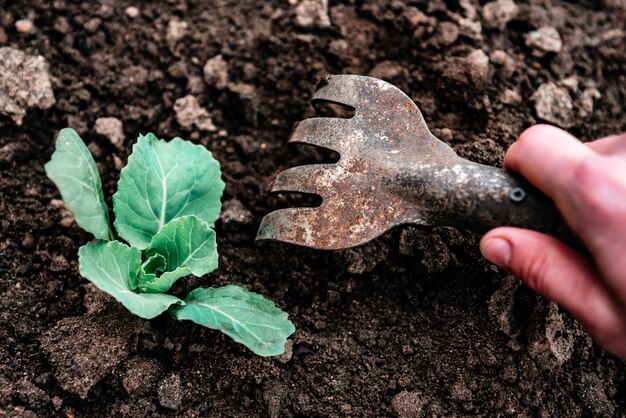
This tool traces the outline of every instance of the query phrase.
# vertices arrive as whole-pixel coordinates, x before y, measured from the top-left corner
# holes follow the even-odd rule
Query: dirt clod
[[[167,42],[171,45],[183,39],[187,33],[189,26],[186,21],[172,20],[168,22],[166,37]]]
[[[482,13],[488,27],[503,29],[506,27],[507,23],[516,17],[519,11],[519,8],[513,0],[497,0],[488,3],[483,6]]]
[[[253,221],[253,215],[238,199],[234,198],[223,203],[223,209],[220,215],[221,220],[226,224],[236,222],[234,223],[249,224]]]
[[[15,27],[16,31],[20,33],[27,34],[33,31],[34,27],[34,25],[32,21],[28,19],[22,19],[15,22]]]
[[[471,51],[466,57],[449,57],[443,67],[443,76],[456,85],[475,90],[482,90],[488,80],[489,72],[489,58],[481,49]]]
[[[550,82],[541,85],[533,95],[532,98],[535,103],[535,110],[539,118],[565,128],[571,127],[575,123],[574,116],[574,106],[570,95],[566,89],[558,86],[554,83]]]
[[[140,328],[141,321],[126,312],[107,311],[96,316],[69,317],[59,321],[41,337],[41,346],[55,370],[54,375],[62,388],[83,398],[87,398],[90,389],[105,377],[121,362],[129,355],[127,344],[128,339],[133,332],[137,332]]]
[[[27,379],[22,379],[17,383],[17,387],[16,391],[17,395],[23,403],[29,407],[34,409],[38,409],[43,407],[50,402],[50,399],[46,392],[41,389]]]
[[[160,405],[166,408],[176,410],[180,408],[182,403],[182,390],[181,379],[178,374],[172,374],[159,382],[158,387],[158,397]]]
[[[528,350],[530,354],[540,367],[544,369],[552,369],[560,366],[570,359],[574,349],[575,337],[579,331],[570,325],[571,320],[565,318],[559,309],[557,305],[551,302],[547,304],[547,307],[540,306],[533,312],[534,320],[529,331],[529,343]]]
[[[125,12],[127,16],[134,19],[135,18],[139,17],[140,13],[140,11],[137,7],[133,6],[130,6],[126,8]]]
[[[124,388],[129,395],[137,394],[140,395],[146,395],[152,392],[154,386],[163,372],[163,367],[159,362],[153,359],[134,358],[126,364],[127,368],[123,378],[123,384]]]
[[[208,85],[218,89],[224,89],[228,85],[229,81],[228,64],[221,54],[220,54],[208,59],[203,68],[204,79],[207,84]]]
[[[4,46],[0,51],[0,113],[9,116],[17,125],[21,125],[24,117],[30,108],[48,109],[56,103],[53,92],[47,63],[44,57],[29,55],[19,50]]]
[[[174,105],[174,110],[176,114],[176,120],[180,126],[190,131],[194,126],[200,130],[205,131],[216,131],[217,129],[212,120],[207,110],[200,106],[195,96],[187,95],[187,96],[177,99]]]
[[[103,136],[109,140],[115,147],[119,149],[123,148],[125,138],[123,124],[121,120],[117,118],[113,117],[102,117],[95,120],[94,131],[98,134]]]
[[[317,27],[321,28],[325,28],[331,25],[330,19],[328,13],[328,0],[302,0],[295,9],[296,16],[295,21],[298,26],[305,28]]]
[[[384,61],[379,63],[370,71],[369,75],[373,77],[380,78],[392,82],[399,77],[406,77],[409,72],[398,63],[393,61]]]
[[[542,27],[537,30],[528,33],[525,38],[526,45],[533,49],[533,55],[542,56],[548,53],[557,53],[561,51],[563,45],[558,31],[552,27]]]
[[[421,393],[417,392],[402,391],[392,399],[391,404],[394,412],[398,418],[415,418],[421,415],[423,407],[424,409],[425,400]]]

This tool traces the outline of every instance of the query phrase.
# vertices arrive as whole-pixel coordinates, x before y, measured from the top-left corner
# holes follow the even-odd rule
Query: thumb
[[[621,311],[609,292],[600,281],[590,263],[579,253],[555,238],[538,232],[510,227],[500,227],[489,232],[481,239],[480,248],[484,257],[518,277],[532,289],[544,295],[571,312],[601,344],[612,351],[621,351],[624,356],[625,335],[621,317]],[[620,347],[615,347],[616,340],[620,340]]]

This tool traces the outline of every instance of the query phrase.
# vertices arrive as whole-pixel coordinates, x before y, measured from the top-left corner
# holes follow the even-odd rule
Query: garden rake
[[[339,152],[340,158],[336,163],[303,165],[288,169],[278,175],[271,191],[313,194],[323,198],[321,206],[279,209],[266,215],[260,226],[256,241],[280,241],[323,250],[343,249],[364,244],[393,227],[406,224],[433,226],[450,226],[484,232],[494,227],[506,225],[527,228],[549,233],[575,242],[551,201],[523,179],[502,169],[480,164],[461,158],[447,145],[430,132],[419,109],[411,99],[395,86],[376,78],[356,75],[334,75],[323,79],[312,99],[313,103],[329,102],[352,107],[355,112],[352,118],[316,117],[300,121],[288,142],[315,146]]]

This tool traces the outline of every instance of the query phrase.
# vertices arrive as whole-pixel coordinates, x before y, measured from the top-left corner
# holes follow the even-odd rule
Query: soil
[[[557,122],[585,141],[626,130],[626,46],[625,37],[626,5],[622,0],[586,1],[534,0],[528,3],[502,0],[488,7],[482,0],[330,1],[326,14],[323,0],[126,2],[12,1],[0,1],[0,45],[43,56],[49,65],[56,104],[47,110],[30,110],[20,127],[9,116],[0,116],[0,413],[9,416],[396,416],[448,415],[621,416],[626,415],[626,377],[624,363],[595,346],[572,317],[480,258],[477,234],[446,228],[409,227],[393,230],[367,246],[339,252],[321,252],[281,245],[258,248],[253,242],[260,219],[269,211],[298,201],[290,196],[269,197],[267,191],[277,172],[286,167],[333,157],[326,153],[293,150],[284,145],[296,121],[315,114],[308,101],[322,75],[340,73],[372,74],[395,83],[417,102],[433,132],[467,159],[499,166],[505,151],[524,128],[542,120]],[[58,204],[59,194],[41,167],[50,157],[56,132],[67,125],[76,129],[88,142],[99,164],[108,201],[137,134],[151,131],[166,139],[179,135],[208,147],[221,163],[226,184],[224,214],[217,226],[221,268],[207,277],[181,280],[172,291],[181,296],[195,287],[236,283],[267,296],[288,312],[297,328],[283,357],[262,359],[219,333],[185,322],[177,323],[166,315],[151,321],[140,321],[83,280],[77,272],[77,249],[91,238],[77,227]],[[95,133],[95,120],[112,116],[122,121],[125,137],[118,145]],[[193,109],[204,119],[196,124],[175,115],[175,100],[191,94],[205,111]],[[222,74],[203,76],[204,63],[221,53],[215,67]],[[560,42],[551,30],[526,35],[546,25],[557,30]]]

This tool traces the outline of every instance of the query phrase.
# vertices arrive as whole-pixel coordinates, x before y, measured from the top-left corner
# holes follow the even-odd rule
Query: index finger
[[[553,199],[560,208],[566,203],[561,196],[571,187],[572,175],[576,168],[595,155],[594,151],[586,146],[576,138],[563,130],[549,125],[535,125],[525,130],[514,144],[510,147],[505,156],[504,163],[505,167],[520,174],[539,189]]]

